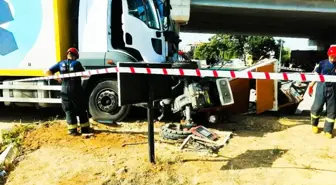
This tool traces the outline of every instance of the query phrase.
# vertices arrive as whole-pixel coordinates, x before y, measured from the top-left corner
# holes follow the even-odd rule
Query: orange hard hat
[[[336,45],[331,45],[329,49],[328,50],[328,54],[327,52],[328,56],[336,56]]]
[[[67,51],[68,54],[69,52],[75,55],[76,55],[77,58],[79,58],[79,53],[77,49],[72,47],[73,48],[69,48]]]

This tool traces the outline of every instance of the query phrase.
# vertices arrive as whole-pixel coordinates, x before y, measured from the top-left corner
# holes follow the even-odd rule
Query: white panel
[[[28,85],[23,84],[19,84],[18,86],[18,84],[14,85],[2,84],[4,85],[0,85],[0,89],[4,89],[8,90],[9,89],[14,90],[12,89],[19,90],[50,90],[61,91],[61,85],[32,85],[26,84]]]
[[[56,57],[55,40],[54,23],[54,19],[53,0],[42,0],[41,2],[42,8],[42,12],[43,16],[41,29],[39,35],[35,44],[31,50],[27,54],[23,61],[20,63],[19,68],[32,69],[43,69],[51,66],[56,63]],[[28,65],[30,62],[30,66]]]
[[[81,0],[79,5],[79,9],[78,26],[78,48],[80,52],[82,49],[82,43],[84,32],[85,25],[87,20],[87,1],[85,0]]]
[[[80,51],[83,52],[106,52],[107,50],[107,11],[108,1],[106,0],[89,0],[87,6],[87,15],[86,24],[81,27],[82,29],[83,27],[82,41]],[[84,21],[81,22],[84,23]]]
[[[61,99],[59,98],[14,98],[4,97],[0,97],[0,102],[13,102],[30,103],[48,103],[59,104],[61,103]]]

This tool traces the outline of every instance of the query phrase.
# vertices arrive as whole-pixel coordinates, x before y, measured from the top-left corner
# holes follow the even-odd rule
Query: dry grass
[[[334,184],[334,177],[336,173],[336,159],[333,155],[336,151],[335,139],[330,140],[319,134],[312,134],[309,124],[309,118],[301,117],[278,118],[269,116],[260,117],[247,116],[237,118],[238,124],[225,126],[225,129],[234,129],[236,134],[228,145],[220,151],[219,156],[212,156],[193,152],[179,151],[177,146],[160,143],[156,143],[156,165],[148,163],[148,150],[147,145],[137,145],[121,147],[122,143],[137,142],[145,138],[138,135],[126,135],[106,133],[99,133],[92,139],[72,138],[66,136],[65,125],[42,126],[28,135],[24,143],[26,154],[17,167],[11,174],[7,184],[79,184],[108,185],[135,184],[139,185],[156,184],[164,185],[177,184],[207,185],[230,184],[321,184]],[[145,130],[147,125],[139,123],[135,128]],[[127,129],[132,126],[128,125]]]

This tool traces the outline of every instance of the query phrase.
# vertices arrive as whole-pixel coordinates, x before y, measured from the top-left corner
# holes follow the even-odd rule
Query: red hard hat
[[[77,58],[79,58],[79,53],[77,49],[75,48],[69,48],[67,51],[68,54],[69,52],[75,55],[76,55]]]
[[[336,45],[331,45],[329,49],[328,50],[328,54],[327,52],[328,56],[336,56]]]

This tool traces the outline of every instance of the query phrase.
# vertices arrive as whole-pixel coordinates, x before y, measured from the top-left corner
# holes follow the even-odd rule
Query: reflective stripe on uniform
[[[326,119],[327,122],[331,122],[331,123],[335,122],[335,119],[327,118]]]
[[[77,128],[77,124],[68,124],[68,129],[76,129]]]
[[[81,123],[80,126],[83,127],[89,127],[90,126],[89,122],[85,122],[87,123]]]
[[[311,117],[315,119],[319,118],[321,116],[317,116],[313,114],[311,114]]]
[[[319,66],[319,64],[315,64],[317,65],[315,66],[313,72],[316,72],[316,70]]]

